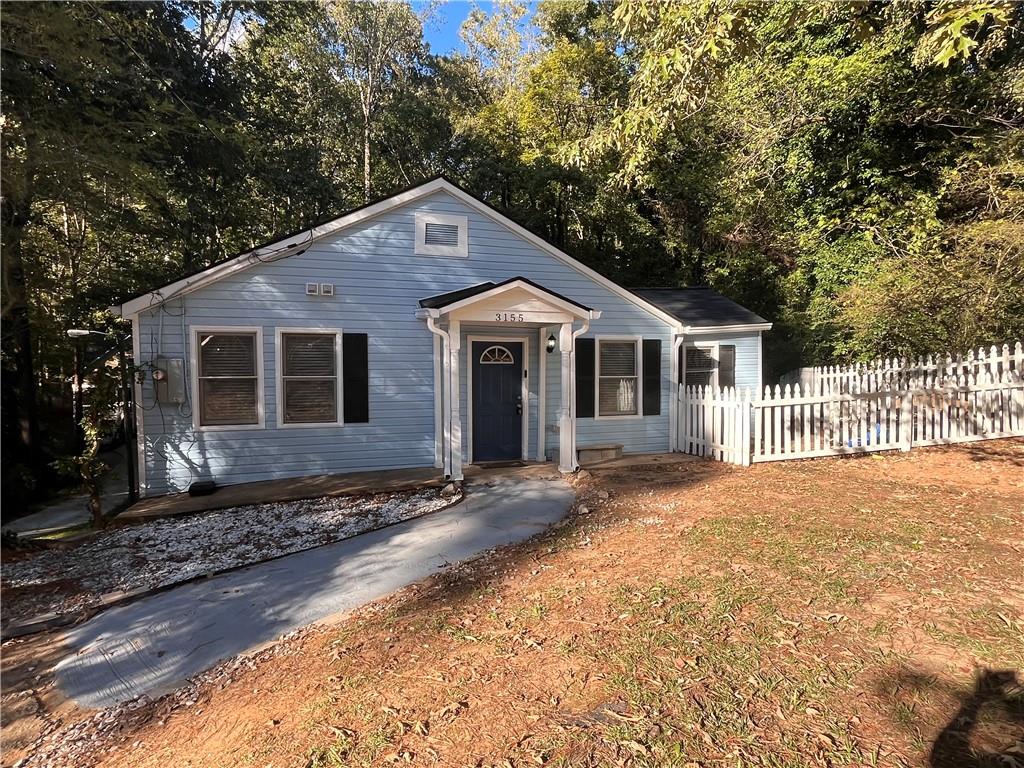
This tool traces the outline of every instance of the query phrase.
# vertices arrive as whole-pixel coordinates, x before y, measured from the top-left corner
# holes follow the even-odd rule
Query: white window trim
[[[278,429],[317,428],[343,426],[343,368],[342,345],[343,331],[339,328],[327,328],[277,327],[275,335],[275,351],[276,421]],[[284,376],[283,369],[283,338],[284,334],[314,334],[335,335],[336,376],[336,415],[334,421],[318,422],[286,423],[283,419],[284,412],[283,387]]]
[[[415,254],[435,256],[464,258],[468,257],[468,217],[463,215],[417,212],[415,216]],[[458,226],[459,235],[458,245],[454,246],[431,244],[425,243],[426,223]]]
[[[529,385],[530,379],[529,370],[530,336],[502,336],[468,335],[466,339],[467,381],[467,422],[468,426],[467,447],[468,459],[467,463],[472,464],[474,460],[473,449],[473,355],[472,351],[474,342],[483,342],[500,344],[510,342],[522,342],[523,346],[522,377],[521,395],[523,403],[522,424],[521,460],[527,461],[529,456],[528,436],[529,432]]]
[[[720,342],[716,341],[714,342],[685,342],[682,349],[683,375],[681,383],[685,388],[687,371],[686,358],[686,349],[691,348],[712,350],[712,356],[716,363],[712,375],[710,387],[718,389],[720,360],[719,352]]]
[[[265,384],[263,330],[260,326],[203,326],[189,326],[190,359],[192,392],[194,393],[193,414],[193,429],[197,432],[213,432],[265,429]],[[221,425],[200,425],[202,405],[199,384],[199,335],[203,333],[255,333],[255,346],[257,385],[256,399],[257,417],[257,424]]]
[[[595,336],[594,375],[595,380],[594,389],[594,420],[632,420],[644,418],[643,409],[643,394],[642,390],[643,382],[642,335],[625,335],[623,336]],[[636,349],[636,384],[637,414],[609,415],[600,415],[600,350],[602,341],[615,342],[634,342]]]

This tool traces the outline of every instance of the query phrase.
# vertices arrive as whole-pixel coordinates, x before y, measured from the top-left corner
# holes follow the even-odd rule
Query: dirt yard
[[[364,765],[527,766],[928,766],[935,768],[1024,765],[1024,441],[1003,441],[867,457],[787,462],[742,469],[709,462],[599,472],[578,481],[579,505],[572,518],[543,537],[450,571],[368,608],[346,622],[303,633],[183,694],[137,708],[100,734],[86,720],[73,733],[57,722],[30,764],[60,763],[58,745],[81,744],[75,764],[114,766],[360,766]],[[89,715],[63,711],[63,724]],[[4,763],[26,754],[10,750]]]

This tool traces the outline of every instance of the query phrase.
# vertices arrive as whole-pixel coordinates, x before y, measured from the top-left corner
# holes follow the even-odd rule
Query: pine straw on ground
[[[104,766],[358,766],[362,765],[801,766],[807,765],[966,766],[1024,763],[1024,568],[1024,440],[844,459],[783,462],[744,469],[709,462],[600,472],[579,482],[579,506],[571,519],[538,539],[443,574],[361,612],[349,621],[299,636],[291,653],[270,658],[225,686],[203,690],[196,705],[182,712],[159,711],[126,732]]]

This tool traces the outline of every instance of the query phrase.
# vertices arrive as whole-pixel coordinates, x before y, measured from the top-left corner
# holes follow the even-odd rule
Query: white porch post
[[[451,320],[449,326],[449,334],[451,338],[449,390],[451,394],[451,419],[450,440],[451,462],[451,480],[463,480],[460,394],[459,359],[461,348],[461,324],[459,320]]]
[[[433,389],[435,401],[434,415],[435,427],[435,468],[445,468],[445,446],[447,439],[447,423],[445,419],[445,411],[444,402],[447,394],[442,394],[445,387],[443,383],[442,371],[446,369],[443,359],[442,337],[438,334],[433,334]]]
[[[559,347],[561,359],[561,399],[559,413],[559,472],[570,473],[576,470],[575,441],[575,421],[572,414],[573,398],[573,387],[575,379],[575,364],[573,344],[572,322],[560,324]]]
[[[452,398],[451,381],[451,357],[450,344],[442,343],[443,410],[442,419],[443,428],[442,443],[442,462],[444,475],[451,477],[451,426],[452,422],[451,415]]]
[[[537,412],[537,450],[536,461],[541,462],[546,461],[546,403],[547,375],[546,370],[547,348],[547,328],[543,326],[538,330],[538,347],[537,396],[538,407]]]

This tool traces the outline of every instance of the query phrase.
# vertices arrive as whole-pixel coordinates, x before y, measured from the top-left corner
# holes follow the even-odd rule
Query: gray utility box
[[[154,376],[155,394],[157,402],[181,404],[185,402],[184,360],[180,358],[157,357],[154,361]]]

